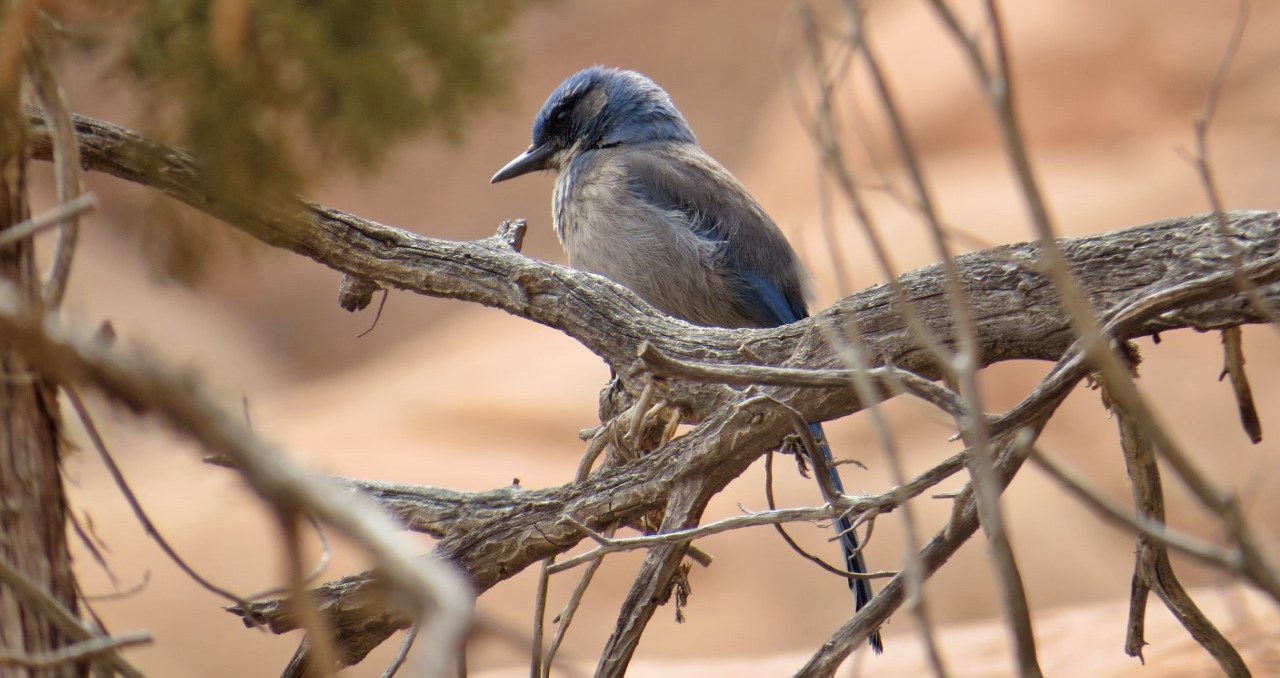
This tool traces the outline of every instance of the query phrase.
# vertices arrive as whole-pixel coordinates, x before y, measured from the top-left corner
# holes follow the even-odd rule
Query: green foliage
[[[303,179],[346,163],[360,169],[371,169],[395,143],[408,135],[428,131],[456,138],[468,114],[503,82],[508,61],[504,34],[524,2],[513,0],[143,0],[133,12],[126,70],[137,80],[151,116],[170,140],[188,147],[206,167],[214,190],[243,193],[299,189]]]

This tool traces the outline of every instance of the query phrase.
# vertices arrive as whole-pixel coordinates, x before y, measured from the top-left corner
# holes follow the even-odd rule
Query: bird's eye
[[[568,120],[570,113],[567,109],[563,109],[555,115],[555,120],[559,122],[563,122]]]

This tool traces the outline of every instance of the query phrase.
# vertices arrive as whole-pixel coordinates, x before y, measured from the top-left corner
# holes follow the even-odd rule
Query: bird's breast
[[[551,204],[555,229],[572,267],[604,276],[631,289],[644,300],[671,315],[700,325],[734,327],[750,326],[759,324],[738,311],[737,277],[725,269],[724,243],[703,238],[691,229],[686,215],[643,199],[628,188],[632,179],[624,163],[614,162],[606,155],[593,162],[567,167],[557,179]]]
[[[552,196],[553,225],[560,242],[572,259],[576,249],[574,245],[599,238],[608,239],[612,221],[617,217],[620,210],[619,201],[625,197],[625,183],[618,167],[609,161],[607,154],[593,153],[579,157],[567,164],[557,177]]]
[[[562,246],[567,246],[565,233],[567,225],[571,220],[570,210],[571,196],[574,189],[576,172],[567,168],[557,178],[553,189],[552,204],[553,227]]]

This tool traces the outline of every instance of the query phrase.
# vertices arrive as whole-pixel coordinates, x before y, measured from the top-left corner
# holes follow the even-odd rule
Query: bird
[[[595,65],[573,74],[556,87],[533,120],[531,145],[492,176],[493,184],[545,169],[557,172],[552,198],[553,226],[571,267],[603,276],[631,290],[649,304],[671,316],[703,327],[764,328],[794,323],[808,317],[806,275],[798,257],[779,228],[747,190],[726,168],[701,149],[691,128],[664,89],[639,72]],[[847,516],[834,520],[848,572],[866,574],[867,568]],[[809,427],[826,461],[833,487],[842,494],[844,489],[819,423]],[[867,578],[849,578],[857,611],[869,603],[873,594]],[[878,629],[868,639],[876,654],[883,650]]]

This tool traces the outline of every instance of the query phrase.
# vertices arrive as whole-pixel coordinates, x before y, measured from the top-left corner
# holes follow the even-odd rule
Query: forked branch
[[[500,490],[480,495],[354,482],[358,488],[382,498],[409,526],[441,537],[435,554],[461,567],[479,592],[550,556],[565,552],[585,537],[579,524],[600,532],[656,509],[667,508],[667,530],[690,528],[699,521],[705,501],[791,433],[795,416],[819,422],[863,409],[852,388],[834,388],[831,379],[854,376],[824,327],[849,337],[855,316],[857,343],[873,369],[865,375],[888,395],[908,391],[955,413],[966,413],[952,391],[928,383],[942,376],[934,353],[922,347],[904,320],[902,302],[912,304],[916,318],[942,346],[955,347],[957,338],[947,276],[959,279],[968,296],[975,368],[1010,359],[1064,360],[1057,372],[1020,407],[988,422],[997,484],[1006,484],[1023,460],[1026,431],[1037,431],[1059,401],[1086,373],[1055,283],[1041,272],[1041,245],[1024,243],[956,257],[951,269],[929,266],[845,298],[812,320],[766,331],[696,328],[647,309],[632,293],[600,278],[530,259],[517,252],[509,235],[462,243],[423,237],[290,197],[268,204],[246,203],[208,187],[193,159],[101,121],[74,119],[85,166],[152,187],[225,221],[265,242],[309,257],[347,275],[424,294],[490,305],[563,331],[612,364],[625,390],[637,396],[665,369],[661,396],[697,427],[648,456],[569,485],[541,490]],[[1212,216],[1191,217],[1053,243],[1092,310],[1108,321],[1099,328],[1113,342],[1179,328],[1218,329],[1267,320],[1243,300],[1237,284],[1244,275],[1271,307],[1280,297],[1280,213],[1234,212],[1224,215],[1233,229],[1235,253],[1222,248]],[[381,583],[365,573],[327,584],[313,592],[318,609],[329,616],[345,664],[356,661],[411,619],[385,603]],[[617,673],[629,658],[654,602],[666,592],[686,544],[657,544],[638,579],[602,673]],[[821,676],[902,603],[903,581],[899,574],[816,655],[804,674]],[[978,527],[974,494],[967,490],[957,500],[954,518],[919,553],[927,577]],[[286,601],[258,601],[242,613],[263,619],[278,633],[298,627],[297,614]],[[897,490],[878,498],[841,498],[840,510],[891,512],[912,495]],[[52,156],[48,135],[36,131],[33,148],[36,157]],[[938,465],[950,474],[963,459]],[[746,392],[726,384],[757,383]],[[778,371],[798,365],[815,372]],[[630,630],[620,627],[627,617],[637,622]]]

